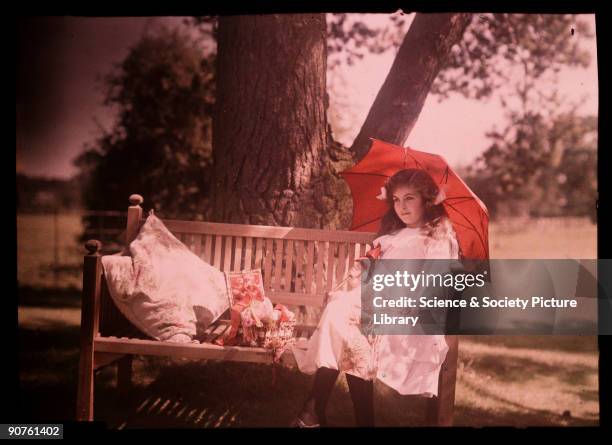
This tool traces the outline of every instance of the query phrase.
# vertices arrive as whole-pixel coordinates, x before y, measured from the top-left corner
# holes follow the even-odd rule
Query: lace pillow
[[[193,341],[197,334],[219,318],[229,307],[228,293],[223,272],[202,260],[177,239],[154,214],[147,217],[136,238],[129,246],[129,256],[102,256],[102,263],[110,294],[115,304],[128,320],[145,333],[153,338],[163,341],[186,342]]]

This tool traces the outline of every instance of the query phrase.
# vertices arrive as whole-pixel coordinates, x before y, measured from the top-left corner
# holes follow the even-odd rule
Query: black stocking
[[[374,422],[373,388],[373,380],[365,380],[347,373],[346,377],[349,390],[353,404],[356,422],[359,427],[374,427]]]
[[[316,372],[313,387],[308,402],[309,404],[314,403],[314,410],[320,422],[321,426],[326,426],[327,422],[325,413],[327,404],[340,371],[324,367],[319,367]]]

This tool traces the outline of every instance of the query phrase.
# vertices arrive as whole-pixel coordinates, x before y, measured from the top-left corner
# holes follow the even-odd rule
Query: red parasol
[[[472,259],[489,259],[488,232],[488,211],[482,202],[450,167],[441,156],[398,146],[371,138],[372,142],[371,148],[366,156],[354,166],[341,173],[351,188],[353,203],[353,216],[351,230],[371,232],[378,231],[382,217],[388,209],[386,202],[376,199],[380,189],[388,178],[400,170],[408,168],[418,168],[427,171],[438,185],[444,187],[446,195],[443,204],[456,232],[463,258]]]

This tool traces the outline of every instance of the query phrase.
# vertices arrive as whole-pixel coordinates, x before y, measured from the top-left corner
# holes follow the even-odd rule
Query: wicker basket
[[[281,347],[293,339],[296,323],[293,319],[292,321],[288,321],[264,323],[261,327],[253,326],[246,328],[243,327],[243,338],[247,339],[244,330],[249,329],[248,335],[252,340],[248,342],[245,339],[245,343],[249,346],[267,348],[271,349]]]

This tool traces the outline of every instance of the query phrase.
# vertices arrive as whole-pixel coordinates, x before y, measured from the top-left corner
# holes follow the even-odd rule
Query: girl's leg
[[[373,383],[373,380],[366,380],[347,373],[346,377],[351,397],[353,404],[356,422],[358,427],[373,427],[374,425]]]
[[[298,423],[301,423],[301,426],[316,426],[316,422],[321,426],[327,426],[326,415],[326,406],[340,371],[324,367],[319,367],[316,372],[313,387],[309,396],[298,418]]]

